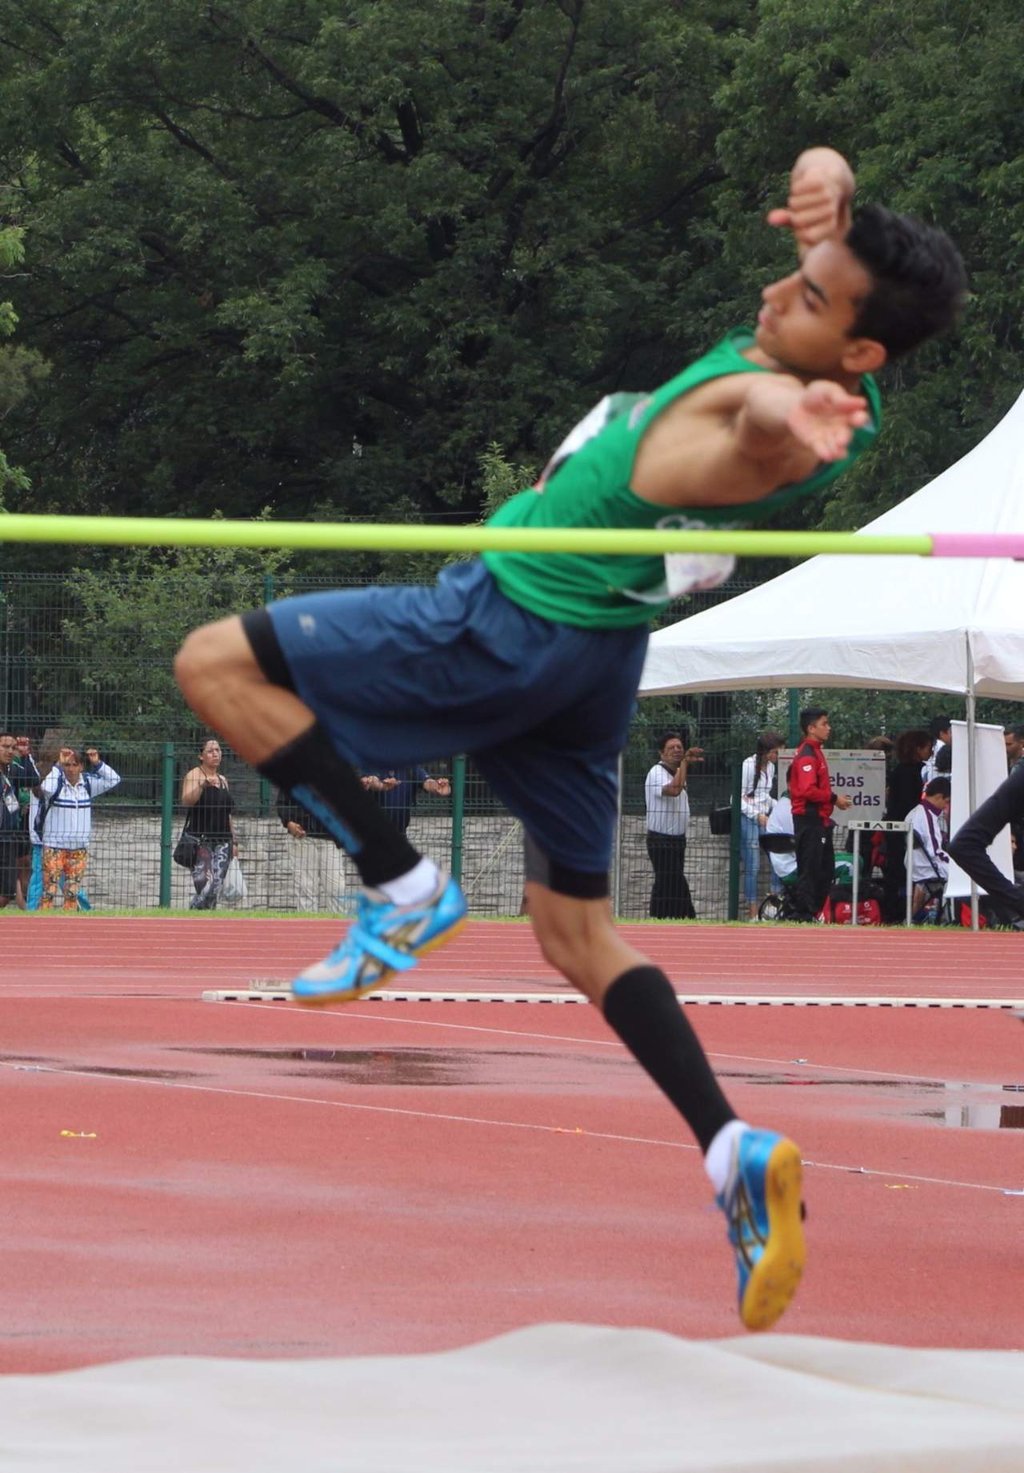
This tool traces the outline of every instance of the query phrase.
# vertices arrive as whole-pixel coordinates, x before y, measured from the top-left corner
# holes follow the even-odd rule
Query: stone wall
[[[99,807],[94,814],[91,853],[85,889],[94,908],[157,907],[159,903],[160,857],[160,820],[155,816],[117,814]],[[482,915],[517,915],[524,887],[521,825],[506,814],[468,817],[464,824],[462,866],[463,883],[472,913]],[[250,910],[287,910],[294,907],[287,853],[288,837],[276,818],[240,817],[236,819]],[[725,919],[727,903],[728,839],[709,836],[705,817],[695,817],[692,821],[686,869],[697,913],[701,919]],[[622,918],[639,919],[647,917],[652,875],[645,847],[645,824],[642,816],[626,816],[617,850],[619,874],[613,889]],[[447,816],[414,816],[408,832],[411,842],[447,868],[451,863],[452,825]],[[192,892],[189,872],[171,864],[171,906],[184,909]],[[353,866],[346,864],[347,881],[341,909],[351,911],[359,881]],[[180,831],[181,818],[175,818],[174,838]],[[764,871],[762,893],[768,886]]]

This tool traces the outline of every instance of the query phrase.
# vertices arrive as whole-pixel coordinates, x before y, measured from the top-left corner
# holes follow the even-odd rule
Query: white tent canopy
[[[822,556],[810,560],[756,589],[653,634],[640,686],[641,694],[800,686],[915,689],[1015,699],[1024,699],[1024,565],[1002,559]],[[870,533],[1024,532],[1024,394],[988,437],[937,479],[864,528]]]

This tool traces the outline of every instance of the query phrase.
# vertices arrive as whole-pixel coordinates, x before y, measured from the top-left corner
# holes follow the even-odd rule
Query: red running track
[[[1024,1005],[1024,935],[937,929],[641,924],[622,926],[623,934],[667,971],[681,993],[744,996],[884,996],[989,999]],[[36,996],[74,991],[195,996],[198,990],[246,986],[255,978],[285,981],[306,963],[330,949],[344,927],[335,921],[209,916],[190,918],[116,918],[96,916],[27,916],[3,912],[4,960],[0,981],[0,996],[28,988]],[[527,922],[476,920],[447,947],[424,958],[414,973],[418,988],[464,991],[570,990],[541,957]]]
[[[647,1326],[694,1338],[736,1334],[731,1263],[696,1153],[677,1119],[590,1007],[498,1007],[490,1003],[365,1002],[322,1014],[283,1005],[201,1002],[201,991],[290,973],[336,934],[327,922],[198,917],[194,921],[5,916],[0,1012],[0,1096],[6,1148],[0,1371],[42,1370],[154,1354],[289,1356],[412,1352],[461,1345],[520,1325],[555,1320]],[[741,1115],[791,1131],[806,1154],[811,1256],[807,1279],[783,1326],[789,1333],[918,1345],[1020,1347],[1019,1249],[1024,1207],[1022,1024],[1007,1009],[693,1008],[691,1014]],[[687,992],[1018,1000],[1017,936],[750,927],[628,927]],[[422,966],[423,988],[562,995],[522,925],[481,922]]]

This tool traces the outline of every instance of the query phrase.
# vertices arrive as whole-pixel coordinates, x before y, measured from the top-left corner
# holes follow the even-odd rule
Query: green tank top
[[[862,390],[869,403],[870,425],[855,432],[846,458],[820,467],[807,479],[778,488],[768,496],[750,504],[673,509],[641,499],[630,488],[636,454],[644,432],[664,408],[699,385],[720,377],[743,372],[772,372],[742,356],[755,340],[751,330],[736,329],[683,372],[651,394],[615,394],[604,399],[566,438],[544,471],[539,486],[514,495],[487,521],[490,526],[688,530],[739,528],[766,517],[796,499],[817,492],[834,480],[873,442],[880,426],[880,397],[876,383],[869,375],[862,380]],[[625,627],[646,623],[669,603],[662,556],[541,554],[488,551],[481,556],[504,594],[512,601],[552,621],[582,627]]]

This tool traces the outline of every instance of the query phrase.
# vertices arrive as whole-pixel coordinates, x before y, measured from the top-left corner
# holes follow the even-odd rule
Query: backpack
[[[60,770],[53,794],[41,794],[38,800],[37,810],[35,820],[35,833],[42,843],[45,819],[66,782],[63,770]],[[91,806],[92,793],[89,775],[83,771],[82,778]]]
[[[834,884],[821,914],[826,923],[843,925],[851,924],[853,915],[852,885]],[[858,896],[857,925],[879,926],[882,922],[879,887],[869,883],[860,889]]]

